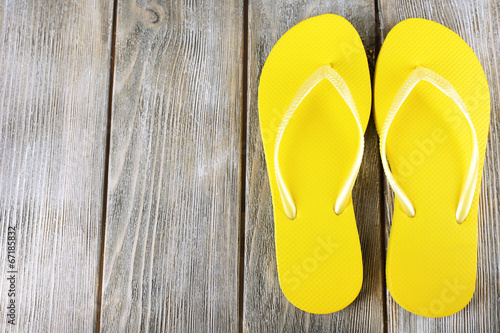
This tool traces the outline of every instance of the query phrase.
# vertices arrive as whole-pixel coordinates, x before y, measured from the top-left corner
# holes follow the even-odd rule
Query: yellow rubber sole
[[[321,66],[329,65],[339,73],[347,83],[359,111],[363,129],[367,127],[371,106],[371,84],[366,54],[359,35],[351,24],[340,16],[329,14],[308,19],[298,24],[285,33],[273,48],[264,66],[260,79],[258,100],[261,131],[273,202],[276,251],[278,272],[281,289],[290,302],[300,309],[314,313],[330,313],[343,309],[356,298],[361,288],[363,277],[362,259],[358,233],[353,208],[351,202],[342,214],[336,215],[333,208],[337,194],[356,157],[356,144],[359,140],[355,120],[351,112],[335,88],[325,80],[318,84],[300,105],[289,122],[280,147],[279,160],[282,174],[293,196],[297,209],[297,217],[291,221],[285,214],[274,172],[273,156],[278,127],[287,108],[302,83]]]
[[[408,19],[395,26],[388,35],[382,47],[377,61],[374,88],[376,127],[380,133],[389,108],[396,93],[408,76],[419,66],[430,69],[442,76],[453,85],[462,98],[468,110],[477,134],[480,160],[478,180],[471,209],[465,221],[461,224],[457,223],[455,216],[472,149],[469,127],[459,108],[443,93],[428,82],[419,82],[402,106],[392,124],[387,139],[387,155],[391,170],[395,178],[413,203],[416,213],[414,218],[407,217],[396,198],[388,248],[386,270],[388,288],[395,301],[408,311],[425,317],[439,317],[451,315],[461,310],[468,304],[474,293],[476,279],[478,211],[481,178],[489,126],[490,106],[489,89],[482,67],[471,49],[456,33],[437,23],[422,19]]]

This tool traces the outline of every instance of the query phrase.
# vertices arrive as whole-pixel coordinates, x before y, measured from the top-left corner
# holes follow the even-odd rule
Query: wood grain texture
[[[0,332],[90,332],[97,328],[101,227],[108,113],[108,94],[111,36],[112,1],[81,1],[76,2],[50,1],[0,1],[0,225]],[[6,279],[12,269],[7,263],[7,234],[9,225],[16,228],[17,243],[16,250],[16,327],[7,323],[7,311],[9,283]]]
[[[495,0],[483,0],[466,2],[458,1],[411,1],[379,0],[379,15],[381,27],[381,42],[395,24],[407,18],[416,17],[426,18],[442,24],[457,32],[472,48],[481,62],[489,83],[491,99],[491,123],[483,177],[479,216],[479,228],[478,273],[475,293],[472,300],[466,308],[458,313],[449,317],[434,319],[421,317],[408,312],[395,303],[387,291],[388,332],[500,332],[500,301],[499,278],[500,243],[498,222],[500,218],[500,147],[499,100],[500,86],[499,69],[500,43],[499,2]],[[387,222],[386,239],[389,235],[393,206],[393,193],[385,183],[386,220]]]
[[[153,2],[120,0],[118,4],[115,75],[113,98],[107,216],[105,238],[103,287],[103,301],[101,315],[101,331],[108,332],[198,332],[206,331],[235,332],[238,328],[238,241],[240,217],[239,195],[241,128],[243,2],[234,0],[176,1]]]
[[[299,310],[289,303],[281,291],[277,277],[274,237],[274,227],[271,197],[259,125],[257,100],[259,76],[267,56],[278,39],[292,26],[309,17],[326,13],[333,13],[341,15],[350,21],[358,31],[363,41],[372,67],[376,38],[374,5],[372,1],[359,0],[353,1],[298,1],[282,0],[270,2],[259,0],[249,0],[248,97],[246,180],[245,252],[243,326],[245,332],[382,332],[384,323],[383,312],[382,247],[381,242],[382,232],[380,208],[380,177],[381,167],[378,156],[377,136],[372,122],[368,125],[363,164],[354,191],[353,199],[363,255],[364,271],[364,282],[359,296],[350,306],[339,312],[329,315],[314,315]]]

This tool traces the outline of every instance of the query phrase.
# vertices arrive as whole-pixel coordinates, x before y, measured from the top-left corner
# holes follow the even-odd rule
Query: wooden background
[[[24,1],[0,0],[0,332],[500,332],[500,246],[498,221],[500,214],[500,123],[499,114],[500,0],[453,1],[353,0],[185,0],[156,1],[136,0]],[[258,121],[257,95],[260,71],[274,43],[291,27],[306,18],[325,13],[340,14],[353,23],[363,40],[372,72],[380,46],[393,25],[409,17],[424,17],[446,25],[458,33],[475,50],[489,80],[492,103],[492,116],[483,181],[480,214],[478,277],[475,295],[466,309],[448,318],[430,319],[416,316],[396,305],[385,287],[384,262],[394,200],[381,171],[376,133],[372,121],[367,131],[364,159],[353,197],[363,253],[364,281],[360,295],[348,308],[330,315],[312,315],[294,308],[280,292],[276,269],[271,199]],[[16,326],[7,323],[8,282],[7,227],[16,227]]]

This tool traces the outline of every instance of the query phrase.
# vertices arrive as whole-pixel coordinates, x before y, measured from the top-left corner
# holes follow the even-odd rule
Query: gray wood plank
[[[338,14],[351,21],[360,34],[365,46],[372,68],[376,38],[374,5],[372,1],[359,0],[353,1],[300,1],[280,0],[271,2],[259,0],[250,0],[249,18],[248,77],[248,108],[247,129],[245,243],[244,306],[243,331],[248,332],[381,332],[384,324],[383,309],[382,250],[380,178],[381,166],[379,161],[377,138],[372,121],[365,136],[366,142],[363,165],[355,187],[353,199],[363,255],[364,269],[364,282],[359,296],[352,304],[342,311],[328,315],[314,315],[299,310],[287,301],[280,288],[277,275],[274,240],[274,227],[271,198],[259,126],[257,100],[259,76],[264,63],[271,49],[279,38],[292,26],[309,17],[326,13]]]
[[[103,298],[100,329],[104,332],[193,332],[210,331],[233,332],[238,330],[238,242],[240,216],[239,195],[241,128],[243,2],[234,0],[183,1],[179,0],[152,2],[119,0],[118,10],[109,174],[104,259]]]
[[[389,332],[500,332],[500,310],[499,269],[500,243],[498,226],[500,206],[499,194],[500,190],[500,146],[499,99],[500,87],[499,68],[500,42],[499,31],[500,27],[499,7],[500,3],[496,0],[482,0],[470,2],[443,2],[438,0],[424,1],[380,0],[379,13],[381,28],[381,42],[393,26],[404,19],[412,17],[422,17],[443,24],[458,33],[471,47],[478,57],[485,71],[489,83],[491,98],[491,123],[483,177],[479,216],[479,228],[478,273],[475,293],[469,305],[462,311],[449,317],[433,319],[421,317],[410,313],[402,308],[387,294],[388,328]],[[393,205],[393,193],[385,183],[386,239],[389,236]]]
[[[78,2],[48,1],[0,1],[0,237],[0,332],[90,332],[97,328],[98,301],[103,192],[108,114],[108,95],[111,37],[112,1],[93,1],[83,0]],[[15,270],[15,286],[16,326],[7,323],[10,283],[6,279]],[[16,243],[14,268],[8,265],[7,244],[9,227],[15,227]]]

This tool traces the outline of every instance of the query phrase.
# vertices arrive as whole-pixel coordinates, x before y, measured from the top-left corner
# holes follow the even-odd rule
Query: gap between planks
[[[243,32],[242,59],[242,86],[241,119],[240,160],[240,184],[239,188],[240,194],[240,223],[238,245],[239,262],[238,281],[238,332],[243,333],[244,300],[245,248],[245,234],[246,202],[246,166],[247,138],[248,86],[248,34],[249,26],[248,22],[249,0],[243,0],[243,17],[242,28]]]
[[[101,243],[99,263],[99,284],[97,304],[97,316],[96,323],[97,327],[96,332],[100,333],[101,329],[101,310],[103,290],[104,260],[105,237],[106,225],[107,203],[108,181],[109,172],[110,152],[111,129],[112,113],[113,92],[114,84],[115,54],[116,38],[117,14],[118,0],[113,0],[111,29],[110,62],[110,66],[108,98],[108,114],[106,130],[106,141],[104,165],[103,192],[103,196],[101,224]]]
[[[388,333],[387,293],[386,272],[386,251],[387,245],[385,239],[386,222],[385,217],[386,214],[385,209],[385,198],[384,194],[386,185],[385,180],[385,174],[383,168],[380,168],[379,172],[380,186],[379,193],[380,199],[379,204],[380,216],[379,214],[380,224],[380,235],[379,235],[381,259],[382,287],[382,303],[383,307],[382,311],[383,325],[382,325],[384,333]],[[382,28],[380,23],[379,10],[379,0],[374,0],[374,14],[376,32],[375,33],[375,47],[374,62],[376,67],[376,61],[381,48],[381,34]],[[372,93],[372,118],[373,116],[374,103],[373,100],[374,97]],[[372,81],[372,88],[375,72],[375,66],[371,77]]]

